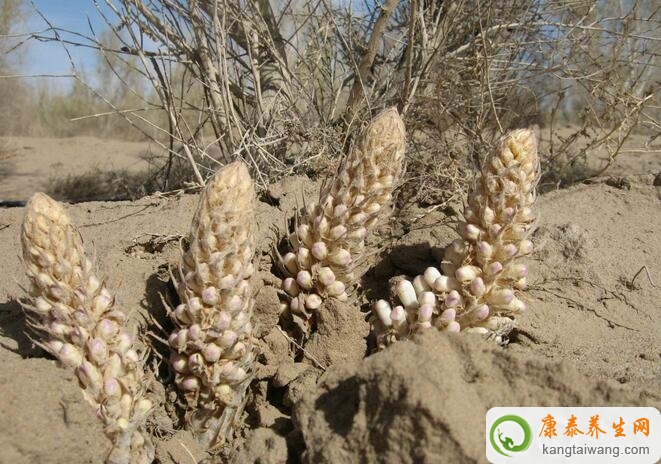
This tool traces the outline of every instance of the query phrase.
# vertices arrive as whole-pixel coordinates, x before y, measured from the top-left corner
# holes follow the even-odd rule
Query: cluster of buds
[[[127,316],[114,307],[114,297],[94,273],[92,262],[86,257],[80,235],[62,206],[45,194],[36,193],[28,202],[21,232],[23,258],[31,285],[31,302],[24,305],[29,325],[38,335],[38,344],[54,356],[65,366],[73,369],[79,380],[86,399],[95,409],[104,426],[105,433],[112,442],[112,448],[105,462],[115,464],[127,464],[131,463],[150,464],[154,456],[154,447],[144,425],[153,403],[145,397],[144,375],[141,360],[133,347],[134,341],[126,329]]]
[[[235,162],[220,169],[209,181],[201,195],[200,201],[192,222],[188,246],[182,257],[177,288],[181,303],[170,313],[175,327],[169,338],[171,353],[170,364],[175,374],[176,385],[184,393],[188,407],[186,418],[187,426],[207,449],[213,449],[229,438],[244,408],[247,390],[253,375],[255,352],[251,321],[254,302],[251,281],[254,271],[252,262],[255,248],[255,190],[247,168],[242,162]]]
[[[539,163],[536,138],[531,130],[523,129],[510,132],[500,140],[496,149],[486,160],[477,182],[471,188],[464,210],[464,220],[457,226],[460,237],[447,248],[439,269],[432,266],[411,281],[402,278],[394,279],[391,290],[394,306],[381,299],[374,304],[375,330],[380,347],[432,327],[451,332],[467,331],[486,334],[500,343],[513,328],[516,318],[526,307],[519,294],[526,286],[527,267],[518,259],[532,252],[532,243],[528,238],[536,219],[532,208],[536,198],[536,187],[539,177]]]
[[[369,125],[360,135],[353,149],[331,182],[322,188],[318,203],[311,205],[308,211],[295,221],[295,230],[289,234],[290,251],[279,258],[282,270],[286,277],[282,281],[282,287],[287,297],[286,310],[305,336],[309,333],[314,313],[322,304],[325,298],[331,297],[343,301],[347,300],[349,289],[359,277],[360,257],[366,238],[379,219],[380,214],[391,198],[393,190],[402,171],[405,148],[405,132],[404,125],[396,109],[388,109],[374,118]]]

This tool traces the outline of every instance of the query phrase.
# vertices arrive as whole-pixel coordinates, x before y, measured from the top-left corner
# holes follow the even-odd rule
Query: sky
[[[92,0],[32,0],[27,12],[29,16],[27,23],[22,26],[25,32],[32,32],[43,31],[48,27],[46,23],[34,10],[37,9],[50,21],[53,26],[81,33],[90,36],[92,32],[90,23],[96,34],[101,33],[106,27]],[[20,62],[24,74],[71,74],[71,63],[61,43],[31,41],[30,45],[21,51],[22,56]],[[93,69],[96,55],[94,50],[82,47],[69,47],[69,51],[77,67],[81,69]],[[53,79],[57,85],[70,85],[70,79]],[[100,0],[101,6],[108,12],[104,2]],[[56,81],[64,81],[59,84]],[[109,17],[113,18],[112,12]]]

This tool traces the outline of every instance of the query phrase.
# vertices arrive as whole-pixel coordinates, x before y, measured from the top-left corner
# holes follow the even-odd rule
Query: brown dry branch
[[[650,1],[621,4],[583,0],[548,2],[540,0],[458,2],[406,1],[367,4],[359,9],[323,0],[297,0],[284,3],[257,1],[105,0],[111,13],[104,19],[117,37],[75,35],[52,25],[34,36],[39,40],[56,40],[66,47],[76,44],[97,48],[111,69],[144,104],[126,106],[101,90],[94,94],[120,116],[156,140],[168,157],[164,174],[173,169],[173,157],[182,157],[192,166],[193,182],[199,185],[219,166],[241,157],[251,168],[260,189],[266,187],[274,178],[310,168],[312,159],[339,157],[373,110],[396,105],[405,120],[415,151],[434,158],[435,170],[410,169],[408,176],[424,181],[412,200],[433,198],[440,203],[449,200],[450,184],[477,165],[505,127],[541,125],[542,188],[559,187],[610,168],[632,131],[653,131],[659,127],[659,84],[653,77],[660,64],[659,12]],[[151,86],[151,93],[127,77],[122,66],[128,66]],[[159,108],[164,117],[155,120],[153,111]],[[465,189],[470,181],[467,177],[460,188]]]

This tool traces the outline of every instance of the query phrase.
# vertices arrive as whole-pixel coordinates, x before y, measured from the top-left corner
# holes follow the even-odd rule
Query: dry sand
[[[251,390],[244,426],[222,454],[206,462],[265,463],[305,462],[314,463],[486,463],[484,444],[485,412],[492,406],[568,406],[633,405],[661,407],[661,181],[659,159],[646,159],[639,164],[629,158],[617,176],[542,195],[537,203],[541,218],[533,239],[538,248],[531,260],[531,286],[527,300],[529,308],[508,346],[498,347],[475,336],[431,333],[367,357],[369,327],[359,308],[365,309],[366,297],[361,294],[353,305],[329,304],[320,315],[319,331],[306,347],[314,361],[293,358],[289,342],[277,327],[278,297],[270,253],[276,228],[282,234],[285,217],[292,213],[304,194],[314,196],[317,186],[306,178],[293,177],[273,186],[258,209],[260,279],[257,296],[256,327],[261,346],[260,369]],[[27,282],[19,257],[19,232],[24,208],[0,208],[0,251],[4,270],[0,285],[0,464],[101,463],[106,442],[95,416],[84,401],[74,377],[29,341],[18,301]],[[177,237],[187,232],[196,200],[193,195],[166,199],[146,198],[133,202],[77,204],[67,208],[90,250],[94,247],[99,268],[135,327],[146,324],[158,336],[153,320],[167,327],[161,295],[174,302],[166,268],[179,260]],[[377,244],[363,286],[379,297],[389,276],[420,271],[433,260],[434,251],[447,245],[453,238],[445,217],[436,210],[415,221],[397,215],[379,229],[372,243]],[[151,427],[160,464],[192,463],[208,457],[181,426],[174,390],[166,368],[152,369],[154,395],[159,401]],[[40,178],[33,173],[44,169],[56,143],[36,139],[28,145],[43,147],[42,158],[25,158],[42,166],[20,166],[16,174],[2,182],[2,195],[23,199]],[[142,348],[152,347],[153,367],[164,348],[155,338],[142,336]],[[68,139],[61,149],[85,142]]]

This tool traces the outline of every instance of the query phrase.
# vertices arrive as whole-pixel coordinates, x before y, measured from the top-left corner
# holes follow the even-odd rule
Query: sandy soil
[[[259,247],[256,257],[260,269],[255,324],[260,343],[260,369],[251,390],[243,426],[232,444],[211,460],[182,428],[173,386],[165,368],[153,368],[153,393],[159,402],[151,425],[159,463],[227,462],[244,463],[414,463],[486,463],[484,444],[485,413],[492,406],[569,406],[632,405],[661,407],[661,194],[660,160],[645,156],[644,161],[626,160],[616,177],[541,195],[538,204],[541,220],[533,238],[538,249],[530,261],[532,279],[527,310],[508,346],[498,347],[475,336],[431,333],[409,342],[401,342],[380,353],[367,356],[369,327],[360,308],[365,309],[366,297],[360,292],[352,304],[330,304],[319,314],[319,330],[305,347],[314,360],[294,358],[289,342],[278,328],[278,297],[270,252],[275,234],[305,195],[314,198],[318,186],[304,177],[293,177],[273,186],[258,205]],[[24,318],[18,301],[27,282],[19,257],[19,233],[24,208],[0,208],[0,250],[4,272],[0,284],[0,418],[0,463],[100,463],[107,444],[93,413],[84,401],[74,377],[33,345],[25,333]],[[154,322],[168,327],[161,296],[174,301],[166,269],[180,258],[176,239],[187,231],[197,198],[186,195],[174,198],[145,198],[135,202],[85,203],[68,207],[89,249],[95,249],[98,267],[116,293],[119,306],[129,313],[133,327],[147,326],[154,335],[160,334]],[[379,297],[391,275],[417,273],[433,260],[433,254],[454,238],[442,212],[432,211],[415,220],[398,215],[379,228],[368,251],[373,253],[362,287]],[[1,196],[23,199],[45,171],[56,142],[35,140],[25,144],[44,151],[16,171],[23,177],[5,179]],[[154,337],[143,336],[140,347],[151,350],[154,367],[163,348]],[[137,159],[119,145],[112,148],[133,162]],[[84,142],[69,140],[61,146],[82,146]]]
[[[113,140],[112,143],[93,137],[49,138],[19,137],[2,137],[0,140],[12,155],[7,161],[6,169],[11,173],[4,178],[0,178],[0,201],[25,200],[35,191],[41,190],[49,179],[61,177],[69,174],[78,175],[94,169],[104,170],[125,169],[133,172],[145,169],[149,166],[142,156],[150,151],[150,145],[143,142],[130,142]]]

